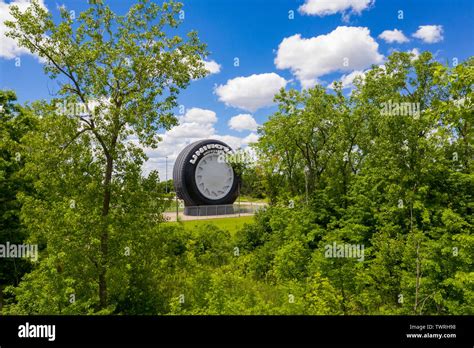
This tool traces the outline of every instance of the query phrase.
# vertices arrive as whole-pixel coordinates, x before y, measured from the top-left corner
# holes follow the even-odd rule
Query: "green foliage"
[[[416,59],[405,53],[393,53],[384,68],[375,67],[355,83],[356,87],[349,98],[344,98],[338,85],[333,93],[326,93],[319,87],[306,91],[282,91],[277,98],[280,108],[261,129],[261,141],[256,145],[273,187],[267,194],[284,196],[289,190],[299,195],[301,203],[309,194],[309,205],[314,212],[313,221],[317,226],[311,234],[321,241],[313,255],[311,272],[321,272],[341,296],[342,312],[349,314],[420,314],[473,314],[472,287],[466,283],[473,273],[472,261],[464,258],[472,250],[473,183],[472,109],[473,63],[471,59],[453,68],[446,67],[432,60],[431,54],[425,52]],[[365,261],[355,263],[353,259],[329,259],[321,256],[321,249],[334,242],[365,245]],[[382,112],[387,104],[410,103],[414,108],[407,114]],[[289,224],[272,225],[274,233],[297,236],[306,233],[301,231],[301,225],[290,227],[291,233],[286,232]],[[291,249],[295,242],[287,240],[281,250]],[[280,221],[292,221],[283,213],[279,213]],[[282,137],[283,130],[291,132],[292,136]],[[297,258],[298,251],[294,249],[293,258]]]
[[[59,23],[54,22],[52,15],[35,1],[23,12],[16,6],[10,7],[13,20],[6,22],[9,37],[44,60],[44,72],[59,82],[58,98],[48,103],[40,100],[32,107],[39,123],[37,131],[29,133],[23,143],[30,153],[22,175],[34,184],[34,192],[22,195],[22,220],[29,232],[31,241],[48,246],[41,254],[41,264],[14,291],[18,309],[43,313],[62,312],[69,292],[74,292],[75,299],[67,309],[83,313],[93,310],[103,313],[113,312],[117,301],[110,301],[123,295],[121,275],[128,269],[135,282],[134,266],[144,269],[149,265],[131,256],[124,257],[124,248],[132,253],[153,244],[150,240],[151,231],[162,218],[163,194],[155,172],[143,179],[140,167],[146,159],[143,147],[156,147],[159,140],[157,130],[171,128],[177,121],[172,112],[178,95],[191,81],[207,74],[203,61],[207,52],[194,31],[184,39],[175,33],[180,24],[179,15],[182,4],[171,1],[160,4],[145,0],[134,5],[123,15],[116,14],[101,1],[94,2],[74,19],[68,11],[62,9]],[[25,304],[29,296],[43,298],[34,309]],[[57,270],[60,278],[39,276]],[[41,289],[58,289],[53,297]],[[33,295],[26,289],[36,289]]]
[[[16,104],[16,94],[11,91],[0,91],[0,210],[0,244],[4,245],[8,242],[12,244],[23,244],[28,236],[26,229],[20,223],[21,202],[17,199],[19,194],[31,191],[31,182],[19,173],[24,166],[27,152],[22,143],[22,139],[28,131],[35,130],[36,122],[28,107],[22,107]],[[1,259],[0,266],[0,308],[4,302],[1,293],[4,287],[8,285],[17,285],[24,273],[31,269],[30,264],[27,260],[19,259]]]
[[[276,98],[280,108],[260,129],[260,140],[255,147],[259,161],[248,175],[263,181],[249,185],[264,190],[271,204],[235,232],[213,222],[181,224],[164,223],[161,214],[168,205],[164,188],[155,172],[144,178],[139,169],[145,157],[140,149],[124,141],[130,129],[145,144],[151,144],[156,122],[165,128],[175,122],[165,116],[174,99],[157,106],[147,93],[137,98],[138,90],[151,93],[149,81],[125,97],[122,111],[116,104],[101,118],[95,114],[95,128],[76,134],[89,125],[79,118],[57,113],[55,102],[32,104],[33,121],[16,111],[11,94],[0,94],[9,109],[2,121],[2,160],[1,164],[2,188],[9,203],[2,206],[2,224],[24,232],[22,237],[41,246],[40,259],[18,284],[9,280],[4,314],[196,314],[337,315],[397,314],[474,315],[474,273],[473,200],[472,87],[474,83],[473,59],[452,68],[441,65],[426,52],[416,58],[409,54],[394,52],[383,67],[374,67],[355,82],[355,89],[346,97],[338,84],[331,92],[319,86],[304,91],[282,90]],[[90,83],[89,97],[120,96],[104,92],[105,75],[126,80],[139,71],[120,65],[122,48],[129,47],[135,65],[143,57],[148,67],[158,68],[132,40],[159,33],[143,34],[138,14],[152,17],[162,12],[162,24],[176,25],[172,17],[179,5],[149,5],[141,1],[128,15],[129,23],[100,4],[84,14],[78,34],[91,36],[92,49],[59,62],[81,69],[89,58],[105,59],[92,76],[78,69],[76,73]],[[35,13],[45,20],[33,25],[30,14],[18,14],[17,32],[41,32],[43,23],[73,51],[79,47],[69,41],[68,24],[53,28],[45,13]],[[160,75],[165,83],[171,73],[179,89],[195,76],[201,46],[195,42],[185,47],[192,70],[185,64]],[[120,40],[108,41],[88,29],[115,20],[123,26]],[[385,110],[388,104],[410,106],[407,114]],[[108,300],[104,307],[100,284],[105,276]],[[11,160],[17,148],[25,154],[20,165]],[[178,41],[163,38],[155,49]],[[164,55],[163,59],[182,62],[183,57]],[[108,191],[110,200],[107,215],[103,210]],[[53,74],[61,73],[54,65],[46,69]],[[353,246],[362,254],[345,254]],[[101,56],[97,50],[108,48],[108,55]],[[160,116],[148,113],[156,105]],[[123,132],[114,133],[123,122]],[[107,70],[109,61],[116,69]],[[28,40],[18,33],[17,40]],[[110,173],[110,183],[103,183]]]

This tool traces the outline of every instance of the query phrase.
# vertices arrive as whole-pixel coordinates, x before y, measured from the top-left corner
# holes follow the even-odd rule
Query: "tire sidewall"
[[[218,205],[233,204],[238,195],[238,187],[240,179],[232,168],[234,178],[232,186],[229,192],[222,198],[215,200],[210,199],[201,194],[196,184],[195,173],[201,159],[208,154],[213,153],[220,155],[224,155],[227,153],[232,152],[232,148],[223,142],[216,140],[204,140],[197,142],[187,150],[185,155],[184,160],[179,169],[181,172],[181,177],[184,182],[182,189],[185,190],[191,201],[192,205]]]

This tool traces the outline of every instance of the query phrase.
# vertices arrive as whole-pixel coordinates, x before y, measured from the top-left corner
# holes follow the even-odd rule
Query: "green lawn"
[[[241,195],[240,198],[241,201],[244,202],[253,202],[264,203],[268,203],[267,199],[263,198],[256,198],[248,196]],[[238,203],[239,197],[235,203],[236,204]]]
[[[183,221],[184,227],[189,230],[203,225],[210,224],[216,225],[220,229],[229,231],[232,235],[238,230],[243,227],[244,223],[251,223],[253,220],[253,216],[241,216],[243,217],[222,218],[201,220],[197,220]]]

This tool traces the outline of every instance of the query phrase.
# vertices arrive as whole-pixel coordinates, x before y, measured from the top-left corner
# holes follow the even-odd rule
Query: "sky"
[[[244,148],[258,139],[257,129],[276,109],[273,100],[274,94],[281,88],[305,89],[318,84],[330,88],[332,81],[342,81],[346,93],[350,93],[352,78],[363,73],[373,64],[381,65],[394,50],[411,52],[416,55],[424,51],[431,51],[437,60],[451,66],[472,56],[474,51],[474,0],[228,0],[183,0],[184,21],[178,31],[182,35],[192,30],[197,31],[199,37],[207,46],[210,53],[204,62],[210,74],[206,77],[192,82],[188,88],[180,93],[176,110],[179,125],[170,130],[159,132],[162,140],[157,149],[144,149],[149,158],[143,169],[145,173],[158,169],[161,179],[171,178],[174,160],[185,145],[197,140],[208,138],[222,140],[234,148]],[[28,6],[28,0],[0,1],[0,89],[14,89],[20,103],[53,98],[58,85],[44,74],[40,60],[5,36],[3,21],[10,19],[8,5],[14,3],[23,8]],[[77,15],[87,7],[87,2],[78,0],[60,1],[40,0],[56,19],[61,5]],[[127,11],[132,1],[106,0],[113,10],[121,14]]]

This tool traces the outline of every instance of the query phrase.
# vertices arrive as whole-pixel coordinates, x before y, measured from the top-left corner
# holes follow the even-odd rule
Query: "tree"
[[[22,12],[15,6],[10,7],[14,20],[5,23],[10,29],[7,35],[45,61],[44,70],[52,79],[56,79],[60,86],[55,111],[49,107],[48,113],[66,113],[70,121],[68,125],[74,132],[66,132],[62,151],[76,143],[81,144],[76,149],[82,149],[82,159],[88,157],[101,177],[93,176],[94,184],[101,188],[100,217],[95,228],[100,235],[100,256],[97,264],[100,308],[105,308],[108,302],[107,273],[111,257],[109,253],[111,220],[111,210],[121,189],[119,179],[129,173],[130,166],[136,168],[146,158],[138,145],[156,147],[159,140],[156,133],[159,128],[169,128],[177,123],[172,113],[179,91],[187,86],[191,80],[205,76],[206,72],[202,63],[206,50],[195,32],[190,32],[186,40],[177,35],[169,36],[180,23],[178,18],[181,4],[170,1],[159,5],[146,0],[141,0],[124,15],[118,15],[99,0],[74,19],[66,9],[61,10],[61,23],[54,23],[51,14],[34,1],[26,11]],[[97,208],[94,204],[88,209],[90,213],[95,213]],[[130,141],[130,137],[137,137],[137,145]]]
[[[286,198],[291,184],[300,199],[303,193],[302,179],[305,167],[308,174],[310,203],[306,211],[299,203],[294,207],[279,207],[279,211],[267,210],[259,220],[260,227],[247,228],[241,238],[245,241],[264,235],[254,252],[255,264],[276,264],[280,271],[290,271],[291,267],[281,266],[282,252],[293,247],[295,236],[305,236],[312,253],[312,265],[306,265],[306,274],[320,273],[340,295],[342,313],[423,314],[472,313],[472,286],[467,285],[473,274],[472,265],[465,257],[472,251],[472,197],[473,185],[472,162],[473,157],[472,134],[473,67],[472,58],[454,67],[446,67],[435,60],[428,51],[416,57],[412,54],[393,52],[384,66],[374,66],[354,82],[355,86],[348,97],[342,95],[339,83],[330,91],[318,86],[306,91],[281,91],[277,98],[280,107],[260,129],[260,140],[256,146],[263,164],[272,179],[279,179],[281,183],[272,185],[273,203]],[[363,245],[367,255],[361,263],[348,259],[328,259],[321,255],[322,247],[333,242]],[[298,211],[304,211],[306,219],[313,219],[306,227],[283,221],[298,215]],[[262,234],[266,227],[261,221],[268,221],[270,232]]]
[[[12,244],[21,244],[29,235],[20,221],[21,204],[17,197],[18,193],[31,191],[31,183],[19,174],[25,163],[25,152],[20,142],[27,132],[35,129],[36,121],[28,108],[24,108],[16,103],[16,94],[12,91],[0,91],[0,209],[0,244],[5,245],[7,241]],[[8,285],[18,285],[22,276],[30,269],[30,265],[24,260],[13,259],[2,260],[0,267],[0,309],[3,304],[3,288]]]

